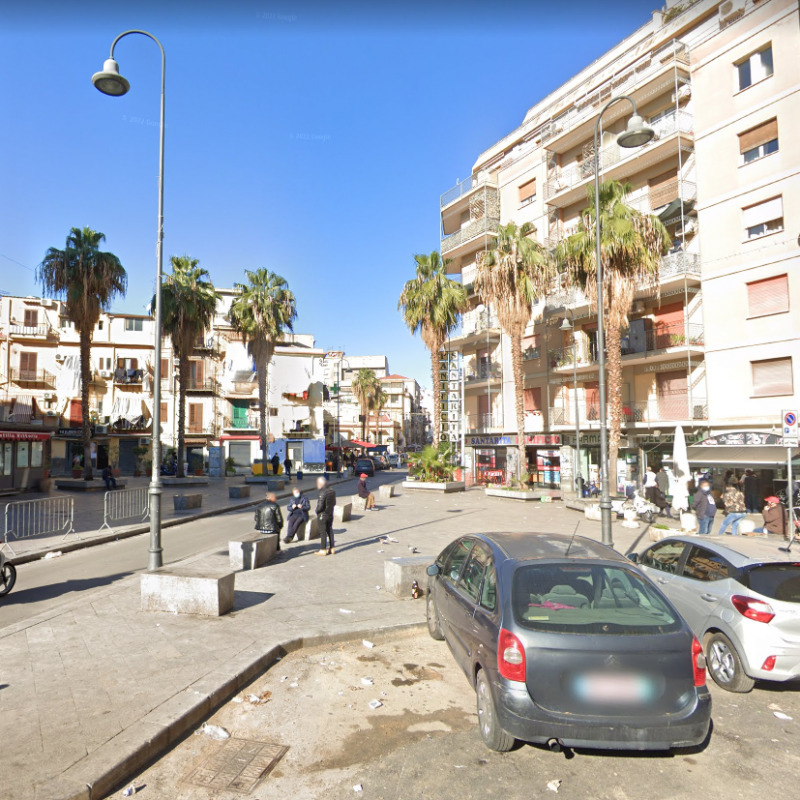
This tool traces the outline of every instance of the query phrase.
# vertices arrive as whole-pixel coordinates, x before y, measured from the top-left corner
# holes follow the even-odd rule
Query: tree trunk
[[[433,402],[433,424],[432,437],[434,446],[438,447],[440,441],[441,429],[441,391],[440,368],[439,361],[440,355],[437,349],[431,349],[431,356],[432,380]]]
[[[261,355],[257,358],[256,365],[258,385],[259,407],[259,430],[261,451],[262,469],[262,475],[268,475],[268,466],[269,462],[268,453],[268,412],[267,375],[269,363],[265,355]]]
[[[515,331],[510,334],[511,359],[514,382],[514,393],[516,424],[518,439],[518,459],[516,479],[521,481],[521,475],[526,463],[526,453],[524,427],[524,384],[523,363],[521,342],[522,338],[521,333]]]
[[[607,416],[609,428],[609,484],[612,495],[617,493],[617,460],[619,447],[622,416],[622,376],[621,353],[621,332],[618,326],[608,325],[606,332],[607,383],[606,387],[607,407]]]
[[[360,404],[361,428],[361,438],[362,442],[366,441],[366,432],[367,416],[366,405],[364,401],[361,401]]]
[[[89,392],[91,376],[90,359],[92,328],[85,329],[81,327],[80,334],[80,365],[81,387],[82,435],[84,458],[84,481],[93,479],[91,456],[91,427],[89,413]]]
[[[185,435],[186,413],[186,388],[189,372],[189,363],[187,358],[181,353],[176,353],[178,360],[178,425],[177,458],[176,477],[181,478],[186,477],[185,466]]]

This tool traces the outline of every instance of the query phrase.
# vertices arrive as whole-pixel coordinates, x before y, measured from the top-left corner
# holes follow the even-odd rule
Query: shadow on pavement
[[[105,576],[83,579],[73,579],[25,590],[14,591],[3,600],[1,604],[15,605],[27,602],[38,602],[43,600],[54,599],[73,592],[81,592],[96,588],[110,585],[135,573],[128,571]]]
[[[256,606],[269,600],[274,597],[274,593],[239,590],[235,590],[234,597],[234,610],[237,611]]]

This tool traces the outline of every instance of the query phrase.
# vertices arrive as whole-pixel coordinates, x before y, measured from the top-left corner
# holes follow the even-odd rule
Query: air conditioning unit
[[[148,447],[150,443],[150,439],[148,438],[139,438],[139,446],[146,447]]]
[[[100,370],[99,373],[100,377],[106,379],[111,379],[114,373],[110,370]]]
[[[106,425],[96,425],[95,428],[95,433],[98,434],[107,434],[108,432],[108,426]]]
[[[43,298],[40,305],[44,308],[55,308],[57,305],[57,301],[53,299]]]
[[[61,353],[56,353],[55,358],[56,362],[60,363],[64,362],[65,358],[65,355]]]
[[[743,16],[746,4],[746,0],[727,0],[720,5],[718,12],[719,22],[721,27],[727,26],[738,19]]]
[[[57,416],[57,412],[50,410],[45,412],[45,416],[50,417],[55,417]]]

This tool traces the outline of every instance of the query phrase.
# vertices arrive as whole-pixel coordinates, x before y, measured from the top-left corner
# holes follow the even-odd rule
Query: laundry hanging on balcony
[[[30,423],[33,412],[33,400],[32,396],[17,396],[14,400],[10,415],[10,421],[17,423]]]
[[[141,424],[144,420],[144,404],[140,395],[136,394],[124,394],[120,393],[115,397],[110,417],[112,425],[123,427],[127,427]]]
[[[81,392],[80,383],[80,359],[78,355],[67,355],[57,371],[55,388],[59,401],[64,404],[64,408],[67,408],[64,402],[79,396]]]

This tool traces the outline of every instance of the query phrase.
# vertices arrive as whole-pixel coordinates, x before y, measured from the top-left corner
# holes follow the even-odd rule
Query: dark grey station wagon
[[[711,701],[705,682],[705,663],[702,648],[683,619],[655,585],[619,553],[590,539],[552,534],[503,534],[467,535],[451,543],[428,569],[427,624],[434,639],[444,639],[476,691],[480,731],[486,745],[496,751],[510,750],[516,739],[549,745],[609,749],[657,750],[699,745],[708,737]]]

